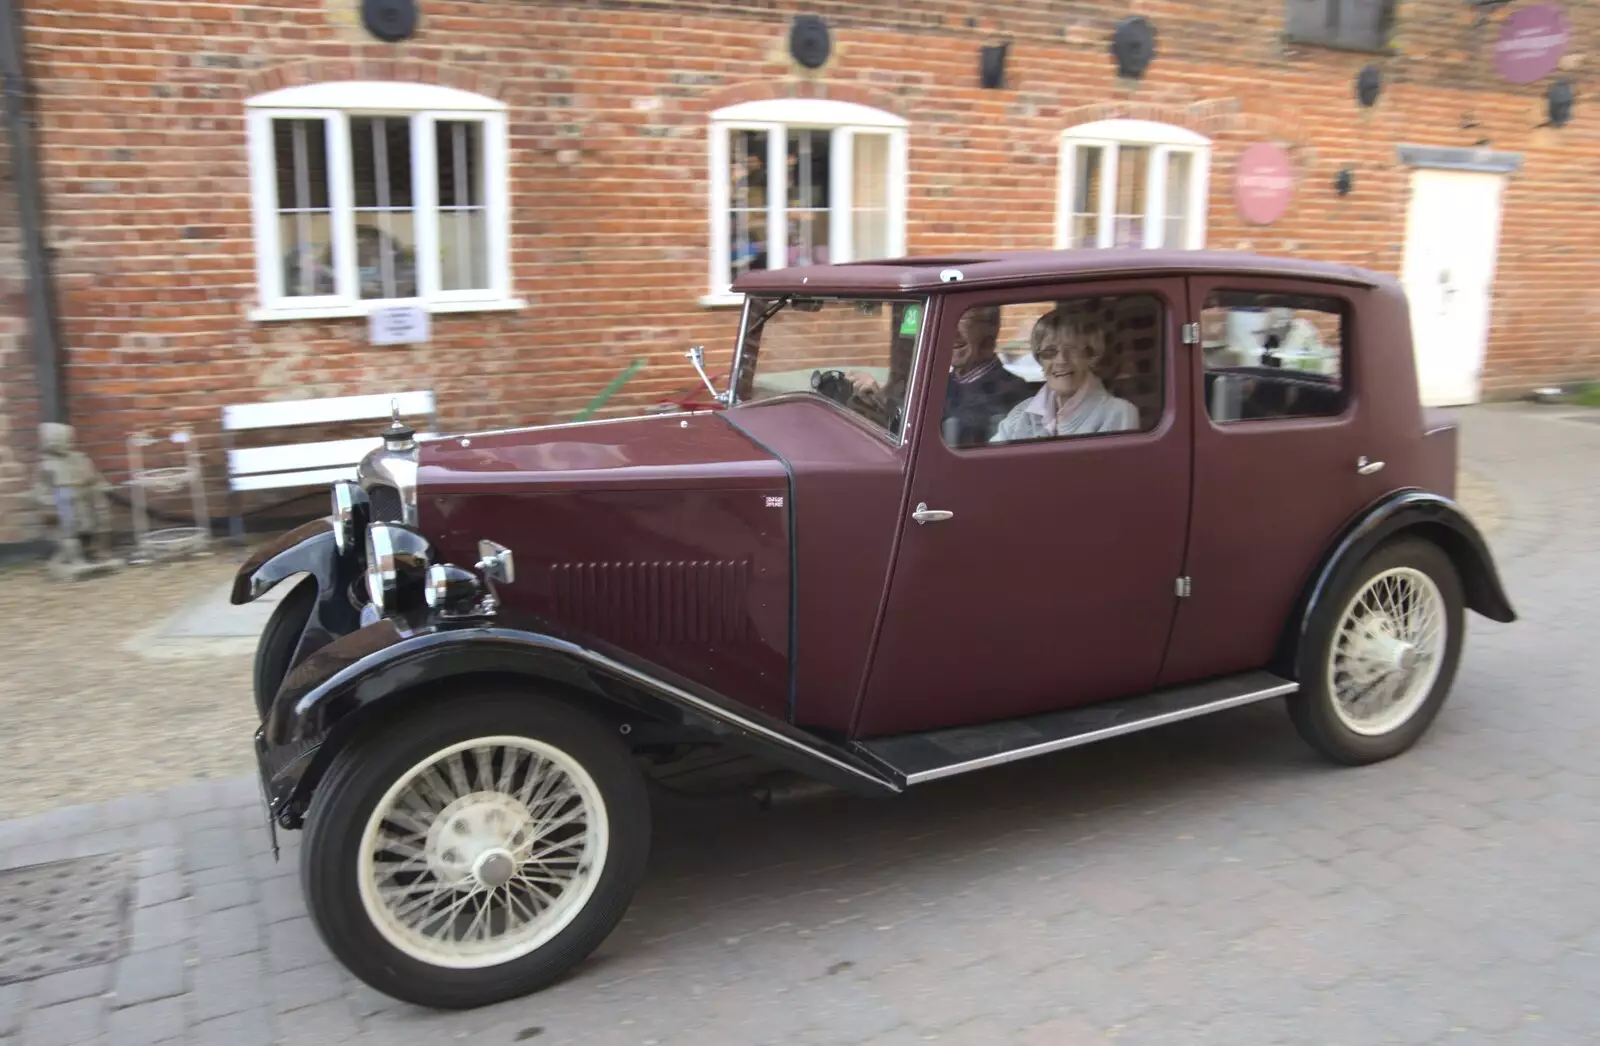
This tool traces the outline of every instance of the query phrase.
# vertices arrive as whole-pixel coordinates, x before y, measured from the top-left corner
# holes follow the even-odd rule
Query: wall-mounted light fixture
[[[1337,172],[1334,182],[1335,191],[1341,196],[1347,196],[1353,189],[1353,172],[1351,168],[1346,167]]]
[[[984,89],[997,89],[1005,87],[1005,68],[1009,45],[1009,41],[982,47],[980,51],[980,83]]]
[[[1382,86],[1382,75],[1378,65],[1370,64],[1362,68],[1356,79],[1356,93],[1358,101],[1362,107],[1372,107],[1376,102],[1381,92]]]
[[[1141,78],[1155,56],[1156,31],[1154,25],[1145,17],[1136,15],[1127,17],[1118,22],[1113,33],[1110,49],[1117,62],[1119,76],[1135,79]]]
[[[831,52],[831,41],[828,26],[822,18],[815,15],[801,14],[795,16],[792,22],[789,38],[790,53],[799,64],[807,68],[816,69],[826,63]]]
[[[418,16],[418,0],[361,0],[361,14],[363,25],[372,35],[385,42],[393,43],[407,39],[415,33]]]
[[[1561,79],[1552,83],[1547,90],[1546,95],[1548,122],[1550,126],[1561,127],[1570,121],[1575,100],[1575,91],[1572,81],[1568,79]]]

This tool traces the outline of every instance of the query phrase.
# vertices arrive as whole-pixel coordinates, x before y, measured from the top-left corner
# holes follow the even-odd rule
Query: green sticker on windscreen
[[[920,305],[913,304],[906,307],[899,330],[900,336],[915,336],[918,332],[920,320]]]

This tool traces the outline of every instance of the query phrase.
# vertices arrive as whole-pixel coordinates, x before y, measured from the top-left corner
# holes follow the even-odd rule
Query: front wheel
[[[1322,754],[1339,764],[1360,765],[1391,758],[1409,749],[1425,733],[1451,690],[1462,647],[1465,611],[1462,584],[1450,558],[1439,546],[1423,540],[1403,539],[1378,549],[1316,615],[1300,668],[1300,691],[1289,699],[1290,716],[1302,737]]]
[[[378,991],[417,1005],[454,1009],[490,1004],[541,989],[578,964],[601,943],[623,915],[644,872],[651,826],[645,783],[630,753],[599,721],[567,706],[518,692],[498,692],[424,706],[355,741],[341,753],[318,789],[307,818],[300,867],[313,921],[332,952],[357,976]]]

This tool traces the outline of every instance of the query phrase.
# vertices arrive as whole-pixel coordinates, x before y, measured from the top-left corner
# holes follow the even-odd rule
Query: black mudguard
[[[258,755],[274,818],[286,828],[297,827],[319,779],[340,749],[363,724],[410,699],[450,700],[447,684],[458,679],[465,690],[474,679],[526,681],[531,701],[543,695],[577,702],[619,726],[646,721],[676,723],[709,738],[734,743],[796,771],[860,794],[879,795],[900,791],[900,786],[860,757],[825,740],[652,666],[645,668],[567,640],[529,630],[495,625],[452,625],[424,618],[414,623],[390,617],[335,640],[302,661],[288,674],[257,738]]]
[[[1283,637],[1275,669],[1294,679],[1298,651],[1311,630],[1312,622],[1323,601],[1332,598],[1372,552],[1387,541],[1409,532],[1433,541],[1449,555],[1462,580],[1467,608],[1491,620],[1505,624],[1518,620],[1483,535],[1455,501],[1440,495],[1418,490],[1402,490],[1387,495],[1365,509],[1329,549],[1310,580]]]
[[[354,553],[339,554],[331,520],[324,517],[299,526],[258,549],[237,569],[230,599],[235,605],[252,602],[289,577],[309,573],[318,586],[318,595],[291,664],[291,669],[315,651],[360,628],[361,608],[359,597],[362,568]]]

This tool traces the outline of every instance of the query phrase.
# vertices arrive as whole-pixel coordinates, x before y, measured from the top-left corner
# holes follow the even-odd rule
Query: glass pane
[[[826,264],[829,260],[828,240],[829,234],[829,217],[827,212],[804,211],[800,212],[790,210],[788,218],[788,265]]]
[[[729,216],[731,277],[736,278],[746,270],[767,268],[767,165],[768,133],[763,131],[731,131],[729,144],[730,212]]]
[[[852,183],[853,203],[852,228],[852,249],[855,260],[885,258],[889,253],[887,212],[889,203],[888,183],[889,177],[889,136],[876,134],[856,134],[853,143]]]
[[[445,290],[487,289],[489,285],[487,253],[487,213],[485,208],[464,208],[460,209],[442,209],[439,218],[439,235],[441,288]]]
[[[1162,245],[1171,248],[1186,249],[1188,245],[1190,192],[1192,172],[1192,154],[1185,152],[1173,152],[1169,154],[1168,168],[1166,173],[1165,226]]]
[[[413,297],[417,295],[414,222],[411,212],[387,212],[369,211],[356,215],[356,246],[360,297],[364,299],[398,298]]]
[[[827,209],[830,205],[829,161],[830,157],[830,132],[823,130],[790,130],[787,134],[787,204],[792,209]]]
[[[282,251],[283,293],[287,296],[331,295],[335,291],[331,249],[331,219],[327,212],[317,213],[303,211],[296,213],[279,213],[279,244]]]
[[[739,404],[792,394],[812,394],[828,400],[892,434],[901,428],[905,395],[919,339],[925,303],[916,301],[814,299],[805,306],[785,305],[772,311],[775,301],[752,297],[735,387]]]
[[[325,120],[317,119],[273,119],[273,129],[278,207],[280,211],[307,209],[325,210],[329,205]]]
[[[333,277],[325,121],[318,119],[274,119],[273,130],[283,293],[289,297],[333,294],[335,289]]]
[[[1102,148],[1097,146],[1080,146],[1073,150],[1074,161],[1071,237],[1068,247],[1091,248],[1098,246],[1098,222],[1100,209],[1103,205],[1101,179]]]
[[[1118,247],[1142,247],[1147,205],[1146,196],[1150,148],[1143,146],[1119,146],[1116,159],[1117,166],[1116,201],[1114,216],[1113,244]]]
[[[482,124],[476,121],[441,121],[435,123],[435,139],[439,203],[441,207],[482,206],[487,202],[482,183]]]
[[[351,117],[350,130],[355,201],[357,272],[360,298],[377,299],[412,297],[417,295],[414,217],[412,211],[411,120],[401,117]]]
[[[1216,291],[1210,295],[1201,319],[1207,413],[1216,422],[1232,422],[1289,417],[1334,416],[1343,412],[1347,394],[1342,374],[1344,304],[1335,299],[1261,293]]]
[[[487,196],[483,182],[484,170],[482,124],[476,121],[440,121],[435,124],[435,150],[439,207],[439,251],[441,288],[446,291],[488,288]]]
[[[354,117],[349,121],[356,208],[408,208],[412,206],[410,120],[402,117]]]

